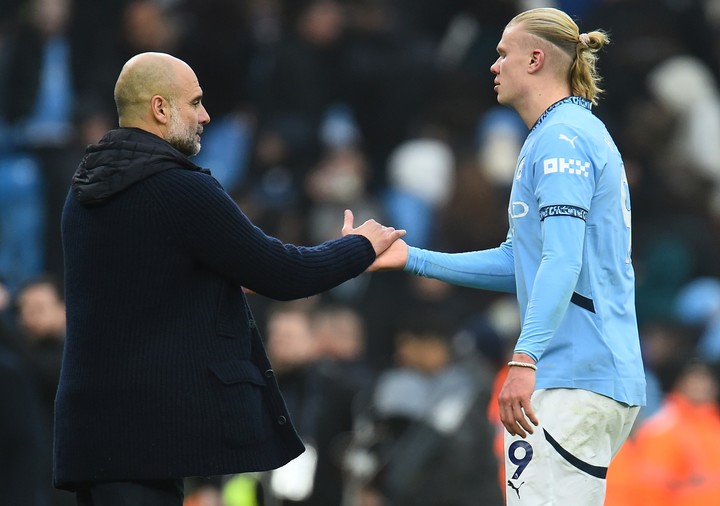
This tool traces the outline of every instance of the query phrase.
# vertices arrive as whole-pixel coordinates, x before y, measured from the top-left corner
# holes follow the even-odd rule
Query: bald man
[[[76,492],[78,505],[106,506],[135,505],[182,506],[184,477],[221,475],[275,469],[301,454],[304,448],[290,419],[242,288],[282,301],[318,294],[364,272],[380,253],[405,233],[370,220],[354,229],[352,212],[346,211],[341,237],[311,248],[285,244],[254,226],[208,171],[188,159],[200,151],[203,128],[211,120],[202,103],[203,93],[196,75],[187,64],[167,54],[147,53],[135,56],[125,64],[114,87],[120,127],[109,132],[96,144],[89,146],[73,178],[62,216],[67,316],[67,337],[55,411],[54,486]]]
[[[187,64],[180,60],[165,54],[155,53],[144,53],[131,58],[123,68],[116,84],[114,96],[117,107],[120,127],[143,129],[164,139],[186,156],[195,156],[200,150],[200,137],[203,131],[203,126],[210,122],[210,118],[202,103],[202,90],[195,74]]]

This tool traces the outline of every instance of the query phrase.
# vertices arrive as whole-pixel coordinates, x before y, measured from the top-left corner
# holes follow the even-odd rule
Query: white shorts
[[[526,439],[510,435],[506,430],[504,441],[505,448],[506,492],[508,506],[603,506],[606,486],[605,479],[610,462],[627,438],[640,408],[627,406],[612,399],[589,391],[577,389],[546,389],[533,392],[532,405],[540,423]]]

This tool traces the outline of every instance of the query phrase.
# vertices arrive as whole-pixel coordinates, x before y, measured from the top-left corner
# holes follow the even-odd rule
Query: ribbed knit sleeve
[[[221,275],[258,293],[277,300],[290,300],[320,293],[362,273],[376,259],[373,247],[365,237],[358,235],[349,235],[311,247],[288,244],[266,234],[251,222],[234,201],[223,191],[212,177],[198,172],[171,169],[146,180],[148,189],[155,199],[153,212],[167,213],[172,234],[178,242],[198,262]]]

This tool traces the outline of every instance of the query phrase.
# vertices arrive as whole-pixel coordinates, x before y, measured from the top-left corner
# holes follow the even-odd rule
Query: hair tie
[[[582,45],[586,47],[588,47],[590,42],[590,36],[586,33],[582,33],[580,34],[579,35],[579,40]]]

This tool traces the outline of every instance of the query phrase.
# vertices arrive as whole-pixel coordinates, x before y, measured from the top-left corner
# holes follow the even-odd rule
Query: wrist
[[[523,362],[532,364],[536,364],[537,360],[532,356],[525,352],[522,351],[518,352],[514,352],[510,360],[513,361]]]
[[[508,363],[508,367],[518,367],[531,369],[537,371],[536,361],[530,356],[524,353],[520,352],[521,353],[514,353],[511,359]]]

